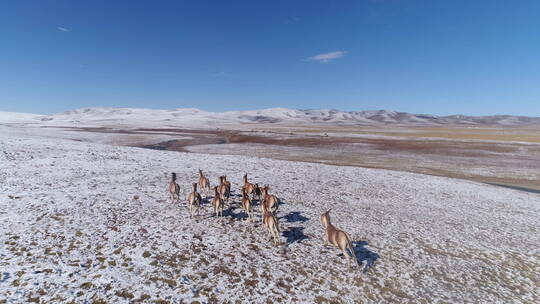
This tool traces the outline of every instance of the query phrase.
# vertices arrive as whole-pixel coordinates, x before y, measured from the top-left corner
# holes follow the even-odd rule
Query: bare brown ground
[[[472,180],[487,183],[512,187],[528,191],[540,191],[540,127],[512,128],[425,127],[409,128],[386,128],[339,126],[322,127],[304,126],[247,125],[242,127],[242,131],[229,129],[198,130],[186,129],[148,129],[114,130],[105,128],[77,129],[79,131],[147,135],[165,134],[182,136],[187,138],[176,139],[149,145],[129,144],[133,146],[155,149],[219,154],[248,155],[296,161],[315,162],[336,165],[356,166],[412,172]]]

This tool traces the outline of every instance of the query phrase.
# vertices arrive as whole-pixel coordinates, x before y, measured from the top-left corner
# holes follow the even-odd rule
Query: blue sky
[[[343,110],[389,109],[416,113],[485,115],[492,114],[512,114],[540,116],[540,1],[456,0],[298,1],[5,1],[0,4],[0,111],[51,113],[77,108],[102,106],[164,108],[195,107],[215,111],[280,107],[299,108],[333,108]]]

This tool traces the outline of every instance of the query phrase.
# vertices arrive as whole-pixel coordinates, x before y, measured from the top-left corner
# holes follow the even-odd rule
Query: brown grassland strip
[[[245,147],[237,151],[227,150],[226,154],[243,154],[287,160],[385,169],[411,172],[465,179],[487,183],[540,191],[540,182],[520,175],[520,168],[523,164],[540,170],[540,144],[540,128],[533,127],[523,128],[473,128],[423,127],[389,130],[371,127],[332,126],[324,128],[309,126],[295,127],[248,125],[244,129],[252,127],[251,131],[223,129],[147,128],[125,130],[105,128],[76,128],[77,131],[126,134],[135,134],[149,136],[161,134],[189,137],[171,140],[150,145],[131,145],[145,148],[188,152],[186,147],[191,146],[214,144],[236,144]],[[459,165],[467,167],[467,162],[499,168],[512,176],[491,176],[467,173],[451,163],[451,159],[466,159]],[[353,132],[359,133],[383,135],[379,138],[350,136]],[[268,148],[263,152],[256,152],[248,148],[253,145],[263,145]],[[324,136],[323,130],[334,133],[330,136]],[[296,148],[294,153],[289,153],[287,147]],[[219,149],[214,149],[211,153],[221,154]],[[511,168],[499,166],[498,163],[504,163]],[[532,144],[522,144],[515,141],[528,142]],[[419,162],[415,157],[426,161]],[[498,142],[490,142],[484,140],[495,140]],[[303,152],[303,148],[309,151]]]

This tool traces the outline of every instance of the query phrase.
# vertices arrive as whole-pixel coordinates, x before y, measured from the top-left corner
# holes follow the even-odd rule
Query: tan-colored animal
[[[241,202],[242,208],[247,217],[247,219],[251,222],[253,215],[253,208],[252,201],[246,191],[244,187],[242,190],[242,198]]]
[[[222,217],[223,215],[224,206],[224,202],[220,195],[218,190],[218,186],[215,186],[214,189],[214,196],[212,200],[212,206],[213,206],[216,217]]]
[[[202,170],[200,168],[199,171],[199,177],[198,184],[199,188],[201,191],[205,191],[207,196],[210,189],[211,189],[209,180],[204,175]]]
[[[223,178],[224,184],[228,187],[229,193],[231,188],[231,183],[227,180],[227,176],[223,176]]]
[[[270,212],[275,215],[277,213],[279,202],[278,198],[274,195],[272,195],[268,193],[269,189],[270,189],[268,185],[267,185],[261,189],[262,202],[261,203],[261,210],[265,209],[265,208]]]
[[[326,245],[330,244],[338,247],[342,251],[345,256],[351,258],[347,260],[350,267],[350,261],[353,260],[359,267],[360,265],[356,257],[355,251],[349,236],[346,232],[338,229],[331,224],[329,215],[330,209],[321,215],[321,221],[325,229],[325,236],[324,240]]]
[[[225,176],[221,176],[219,177],[220,181],[218,188],[218,193],[219,191],[220,197],[224,200],[229,201],[230,193],[230,183],[226,181],[226,177]]]
[[[262,205],[262,209],[263,213],[262,216],[263,224],[269,234],[271,239],[273,238],[273,241],[275,245],[279,245],[281,243],[280,236],[280,232],[278,222],[278,220],[276,216]]]
[[[256,196],[259,201],[260,201],[262,197],[261,190],[261,189],[258,184],[259,183],[255,183],[253,196],[254,200]]]
[[[176,174],[174,173],[172,173],[171,180],[168,185],[167,190],[169,194],[169,197],[171,201],[171,203],[174,203],[179,201],[179,194],[180,188],[178,184],[176,182]]]
[[[195,215],[195,212],[199,215],[200,204],[202,199],[200,195],[197,191],[197,183],[193,183],[192,186],[192,191],[188,196],[188,206],[191,218]]]
[[[253,197],[255,189],[255,185],[248,182],[248,180],[247,173],[243,175],[244,184],[242,188],[242,191],[246,190],[244,191],[248,194],[246,195],[252,195]]]

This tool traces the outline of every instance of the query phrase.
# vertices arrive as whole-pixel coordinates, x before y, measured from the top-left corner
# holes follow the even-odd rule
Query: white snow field
[[[0,131],[0,303],[192,303],[376,303],[387,302],[408,303],[540,303],[540,195],[461,180],[408,173],[247,157],[183,153],[114,146],[27,135],[16,135],[4,126]],[[247,222],[236,207],[226,211],[223,220],[211,215],[209,203],[204,203],[200,217],[190,220],[185,205],[189,184],[196,181],[198,167],[203,169],[213,185],[224,173],[232,181],[234,193],[238,194],[242,175],[247,172],[251,181],[270,185],[271,191],[282,200],[278,213],[283,246],[274,247],[260,224],[260,210],[256,205],[257,222]],[[351,235],[361,267],[347,267],[346,259],[336,249],[323,247],[320,214],[330,208],[333,223]],[[178,174],[182,200],[180,205],[169,204],[165,190],[171,171]]]

